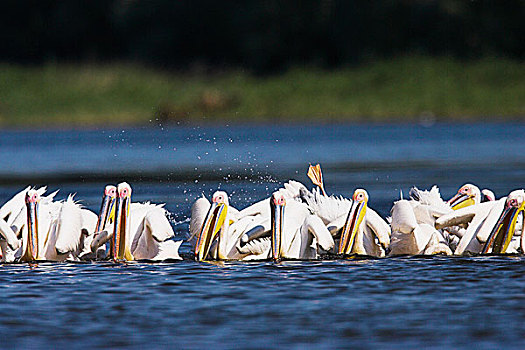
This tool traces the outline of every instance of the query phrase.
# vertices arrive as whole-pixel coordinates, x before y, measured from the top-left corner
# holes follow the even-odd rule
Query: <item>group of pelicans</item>
[[[131,203],[132,188],[126,183],[121,183],[117,186],[109,185],[105,187],[99,216],[75,202],[72,194],[64,201],[54,201],[55,193],[45,196],[46,187],[37,189],[29,187],[14,196],[0,208],[0,245],[3,262],[19,262],[81,260],[94,260],[111,258],[120,261],[151,259],[155,260],[180,259],[178,252],[181,241],[174,241],[174,231],[167,217],[167,212],[162,206],[149,203]]]
[[[362,255],[377,257],[404,255],[447,255],[523,253],[525,249],[525,190],[516,190],[499,199],[489,190],[466,184],[448,201],[443,200],[436,185],[429,190],[411,189],[408,198],[394,202],[389,219],[384,219],[369,206],[369,195],[365,189],[356,189],[351,199],[325,193],[320,165],[309,167],[308,176],[317,187],[311,190],[297,181],[289,181],[269,197],[240,210],[230,206],[227,193],[219,190],[213,194],[211,203],[203,196],[192,204],[189,232],[195,260],[217,260],[316,259],[325,254]],[[163,205],[131,202],[132,189],[128,183],[121,183],[117,186],[109,185],[105,187],[100,211],[98,215],[78,204],[71,195],[64,201],[54,201],[56,192],[44,196],[46,188],[36,189],[29,187],[14,196],[0,208],[0,245],[3,262],[19,262],[111,259],[115,261],[181,259],[178,250],[183,240],[177,241]]]
[[[326,253],[345,255],[355,254],[376,257],[407,255],[427,255],[442,254],[449,255],[523,253],[525,246],[524,224],[525,190],[513,190],[508,196],[497,200],[493,192],[487,189],[480,191],[476,185],[466,184],[448,201],[443,200],[436,185],[428,191],[412,188],[408,198],[394,202],[390,218],[384,219],[369,206],[369,195],[365,189],[356,189],[351,199],[325,194],[320,165],[309,167],[308,176],[317,187],[311,191],[299,182],[290,181],[270,197],[239,211],[229,205],[227,193],[219,191],[213,195],[211,205],[206,198],[200,198],[193,204],[189,231],[194,240],[194,252],[197,260],[214,259],[222,260],[287,259],[314,259]]]

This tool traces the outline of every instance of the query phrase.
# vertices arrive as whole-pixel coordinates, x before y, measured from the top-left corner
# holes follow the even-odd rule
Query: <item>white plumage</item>
[[[222,191],[217,191],[213,196],[213,201],[218,202],[217,198],[221,198],[220,204],[227,206],[227,215],[218,233],[218,239],[210,246],[210,256],[220,259],[247,260],[268,258],[269,246],[269,234],[271,222],[270,198],[266,198],[253,204],[240,211],[230,205],[227,194]],[[291,180],[275,192],[287,200],[287,205],[285,219],[290,230],[295,234],[295,223],[287,220],[303,220],[302,224],[305,218],[300,209],[296,212],[297,208],[305,208],[307,215],[311,214],[306,205],[302,204],[300,195],[307,188],[299,182]],[[191,242],[196,250],[197,240],[211,206],[210,202],[206,198],[202,197],[195,201],[191,208],[190,230]],[[255,229],[258,233],[256,237],[252,239],[245,237],[241,240],[247,232],[253,232]],[[301,255],[294,245],[294,257]],[[311,221],[306,223],[311,231],[314,227]],[[296,214],[301,217],[296,219]]]
[[[281,246],[279,258],[300,259],[313,259],[317,258],[320,252],[332,250],[334,243],[333,238],[321,219],[317,216],[313,215],[307,205],[298,201],[292,199],[287,201],[281,191],[278,191],[273,194],[272,199],[281,198],[281,202],[284,208],[278,219],[282,224],[280,232],[276,233],[280,235]],[[242,252],[248,253],[265,258],[272,257],[270,248],[271,244],[271,238],[264,237],[252,241],[238,248]],[[276,223],[271,223],[272,227]]]
[[[514,232],[510,232],[512,239],[508,247],[503,253],[513,253],[517,252],[519,247],[523,250],[523,206],[525,202],[525,192],[522,190],[517,190],[510,193],[508,197],[504,197],[495,201],[490,201],[460,209],[439,218],[436,222],[436,227],[441,228],[457,225],[468,225],[468,226],[457,247],[454,253],[458,255],[469,253],[481,253],[492,232],[497,229],[496,225],[500,219],[505,219],[504,216],[514,204],[518,211],[513,219],[515,226],[510,222],[504,223],[503,228],[514,227]],[[489,250],[491,253],[492,246]]]
[[[183,240],[172,241],[175,234],[167,218],[167,213],[162,204],[158,205],[147,202],[145,203],[131,203],[129,217],[129,229],[126,241],[127,247],[135,260],[145,259],[152,260],[181,259],[178,250]],[[97,233],[91,244],[91,251],[95,252],[113,237],[113,230],[114,222],[108,223],[105,230]]]
[[[350,253],[382,257],[384,256],[390,244],[390,226],[380,217],[381,216],[366,204],[366,212],[362,221],[356,229],[355,239]],[[349,219],[349,213],[356,204],[354,200],[345,198],[341,196],[332,196],[323,195],[317,187],[311,192],[303,191],[301,198],[305,201],[311,211],[320,218],[333,235],[338,235]],[[368,202],[368,194],[363,190],[356,190],[354,196],[361,191],[366,198],[366,202]],[[338,242],[336,241],[336,247]]]
[[[420,190],[415,187],[411,189],[410,194],[411,200],[400,200],[394,203],[391,213],[391,224],[392,232],[390,248],[390,255],[412,255],[421,254],[430,255],[439,253],[443,253],[448,255],[453,254],[441,233],[434,228],[434,224],[436,219],[445,214],[452,211],[449,205],[442,200],[437,186],[433,186],[430,191]]]
[[[318,188],[314,188],[311,192],[306,190],[301,191],[301,198],[308,206],[313,213],[322,219],[326,226],[332,226],[332,223],[341,218],[346,218],[352,204],[352,200],[341,196],[323,195]]]

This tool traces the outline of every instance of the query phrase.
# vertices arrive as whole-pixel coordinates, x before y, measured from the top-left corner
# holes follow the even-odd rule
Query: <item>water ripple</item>
[[[0,288],[3,296],[0,309],[0,333],[7,346],[47,346],[70,347],[72,343],[105,348],[173,347],[196,348],[210,347],[219,348],[246,347],[251,348],[386,347],[469,347],[474,340],[482,349],[502,346],[520,347],[524,334],[525,308],[525,257],[453,257],[372,259],[366,260],[286,261],[277,264],[270,262],[229,262],[210,264],[187,261],[176,263],[136,263],[124,264],[102,263],[81,264],[71,263],[42,263],[30,268],[27,264],[1,265]]]

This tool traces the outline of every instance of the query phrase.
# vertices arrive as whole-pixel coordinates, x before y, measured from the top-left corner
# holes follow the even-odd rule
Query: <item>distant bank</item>
[[[282,74],[259,77],[238,70],[212,74],[168,72],[126,64],[90,65],[50,65],[35,67],[0,64],[0,127],[87,127],[148,124],[153,121],[189,124],[198,123],[300,122],[305,121],[326,122],[367,121],[478,120],[525,119],[525,63],[496,58],[464,62],[446,58],[404,57],[392,60],[378,61],[364,65],[328,71],[311,67],[293,68]]]

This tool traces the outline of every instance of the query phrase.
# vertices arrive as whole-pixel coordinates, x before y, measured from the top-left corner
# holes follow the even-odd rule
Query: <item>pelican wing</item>
[[[506,197],[496,201],[487,202],[462,208],[453,213],[464,212],[467,213],[461,216],[465,217],[467,216],[471,219],[467,221],[469,224],[465,233],[458,244],[454,253],[455,255],[460,255],[467,251],[479,253],[481,246],[480,241],[483,242],[481,239],[475,240],[474,237],[478,236],[482,237],[485,236],[485,240],[494,226],[503,207],[506,199]],[[445,216],[437,220],[444,218],[447,219]],[[436,226],[438,225],[438,221],[436,221]],[[491,219],[487,220],[490,215]]]
[[[500,200],[491,202],[491,204],[494,203],[490,208],[490,210],[483,224],[484,228],[486,225],[486,229],[482,229],[478,230],[476,235],[477,239],[481,242],[486,242],[493,228],[496,224],[505,206],[506,198],[505,196],[503,201],[501,198]]]
[[[299,198],[302,190],[307,190],[306,186],[299,182],[294,180],[291,180],[286,183],[285,182],[282,189],[276,190],[285,196],[285,198],[291,198],[295,199]]]
[[[83,208],[81,208],[81,212],[83,225],[83,229],[84,229],[90,234],[94,233],[94,232],[98,218],[98,217],[95,213],[90,210]]]
[[[169,259],[178,260],[182,260],[178,252],[179,248],[182,243],[182,240],[178,241],[168,240],[161,243],[158,248],[159,251],[157,255],[150,260],[160,261]]]
[[[270,217],[270,207],[269,198],[265,198],[239,211],[233,216],[238,220],[248,216],[255,216],[260,215],[264,217]],[[283,195],[287,199],[291,199],[295,200],[300,201],[300,195],[301,191],[307,190],[305,186],[301,183],[297,181],[291,180],[286,183],[280,188],[276,191]]]
[[[240,211],[232,206],[230,204],[228,207],[228,216],[231,221],[236,221],[239,219],[239,215]]]
[[[231,226],[232,229],[239,230],[243,233],[240,237],[238,244],[245,244],[253,240],[266,236],[270,236],[271,224],[271,219],[260,216],[251,217],[250,221],[245,223],[246,217],[240,220]],[[244,223],[243,226],[240,225]]]
[[[323,195],[317,187],[312,192],[305,190],[301,191],[301,198],[308,206],[313,213],[322,219],[325,224],[330,223],[343,216],[345,220],[352,204],[352,200],[341,197]]]
[[[372,230],[379,241],[385,248],[390,246],[390,242],[391,230],[389,225],[383,220],[379,214],[372,209],[368,207],[366,214],[366,223],[368,227]]]
[[[9,225],[2,219],[0,219],[0,234],[4,239],[12,250],[18,249],[19,243],[18,239],[15,233]]]
[[[253,216],[260,215],[270,217],[270,207],[269,198],[266,198],[245,208],[239,212],[237,218],[240,219],[247,216]],[[300,193],[305,190],[307,191],[306,187],[301,183],[297,181],[291,180],[286,183],[284,183],[282,188],[275,191],[283,195],[287,199],[300,200]]]
[[[27,191],[31,189],[30,185],[23,190],[19,192],[15,195],[9,200],[0,207],[0,218],[7,222],[8,225],[12,225],[16,217],[19,213],[25,209],[25,195]]]
[[[153,238],[158,242],[163,242],[175,236],[173,229],[166,217],[166,212],[164,208],[157,207],[147,212],[144,218],[144,222],[145,226],[149,229]]]
[[[435,225],[436,229],[440,229],[452,226],[455,226],[463,224],[467,224],[471,222],[475,215],[480,214],[483,210],[482,203],[478,205],[473,205],[456,210],[444,215],[440,217],[436,220]]]
[[[42,204],[46,204],[51,203],[54,199],[54,198],[59,191],[60,190],[57,190],[52,193],[46,196],[42,196],[40,202]],[[46,187],[45,187],[38,189],[37,191],[41,196],[45,191]],[[68,199],[73,200],[74,195],[70,195],[69,194]]]
[[[453,210],[449,208],[448,210],[444,211],[442,209],[432,206],[428,205],[424,205],[412,199],[410,202],[412,209],[417,221],[419,224],[424,223],[429,225],[434,226],[436,219],[452,211]]]
[[[408,234],[414,231],[414,230],[418,225],[418,223],[411,204],[408,200],[400,200],[395,202],[392,208],[391,213],[391,227],[392,231],[394,231]]]
[[[260,215],[269,217],[270,215],[270,200],[271,199],[267,198],[265,199],[260,201],[238,212],[237,217],[239,219],[249,216],[255,216]]]
[[[421,190],[416,187],[414,187],[411,189],[409,194],[411,198],[419,202],[420,204],[427,205],[434,207],[437,211],[444,212],[449,212],[451,209],[450,205],[444,201],[441,197],[438,186],[433,186],[430,191],[425,190]]]
[[[329,231],[331,232],[332,236],[336,236],[343,227],[344,226],[346,221],[347,215],[345,214],[332,221],[327,224],[326,225]]]
[[[198,235],[201,229],[207,214],[211,206],[210,202],[203,196],[196,200],[192,206],[191,211],[191,216],[189,226],[190,236],[189,240]]]
[[[245,255],[244,260],[263,259],[267,258],[270,250],[271,243],[271,239],[268,237],[263,237],[249,242],[243,246],[238,248],[239,252],[244,255]]]
[[[303,226],[307,217],[311,215],[309,209],[304,203],[293,201],[287,203],[284,211],[282,239],[282,251],[284,257],[298,257],[301,253],[301,240],[298,234]]]
[[[97,215],[88,210],[83,209],[75,202],[71,194],[66,200],[46,206],[50,208],[50,214],[56,223],[56,235],[54,244],[51,242],[49,249],[60,251],[64,254],[67,252],[76,255],[84,248],[80,244],[83,239],[82,234],[86,231],[94,230],[97,219]]]
[[[305,224],[308,229],[313,235],[317,240],[318,244],[323,250],[328,251],[332,249],[334,245],[334,241],[332,236],[323,222],[320,218],[314,215],[309,215],[305,221]]]

